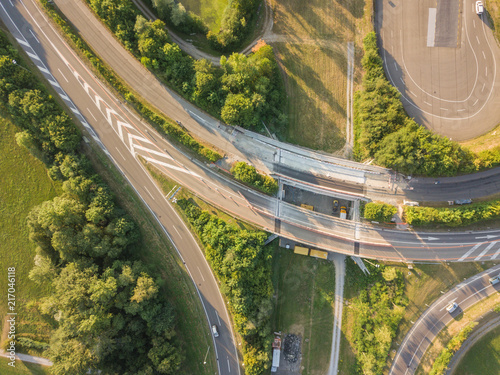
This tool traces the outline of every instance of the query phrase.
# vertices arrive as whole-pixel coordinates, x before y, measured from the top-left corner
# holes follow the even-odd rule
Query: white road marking
[[[97,121],[96,117],[95,117],[88,107],[87,106],[87,110],[91,115],[94,119],[96,121]]]
[[[457,297],[453,298],[455,299],[449,301],[446,305],[439,310],[440,311],[444,310],[446,308],[452,303],[456,301]]]
[[[69,83],[69,81],[65,76],[59,68],[58,71],[59,71],[61,75],[66,81],[67,82]]]
[[[479,243],[474,246],[459,259],[457,260],[460,262],[464,261],[467,257],[479,247],[483,244],[481,243]]]
[[[121,153],[117,147],[115,147],[117,151],[124,160],[126,160],[122,153]]]
[[[475,28],[476,27],[475,20],[474,18],[473,20],[473,27]]]
[[[459,109],[456,111],[460,112],[461,111],[465,111],[467,109]]]
[[[485,70],[485,75],[488,76],[488,67],[486,67]]]
[[[21,39],[17,38],[16,37],[16,41],[21,44],[23,45],[31,48],[31,46],[25,41]]]
[[[481,90],[481,93],[483,91],[485,87],[485,83],[484,82]]]
[[[205,280],[203,276],[200,268],[198,266],[197,268],[203,281],[205,282]],[[180,237],[180,235],[176,228],[174,227],[176,226],[173,226],[176,231],[179,235]],[[220,321],[219,324],[220,326]]]
[[[145,185],[144,188],[151,197],[154,201],[155,199],[153,196],[149,191]]]
[[[487,253],[485,252],[487,252],[498,242],[493,242],[491,243],[473,260],[477,261]]]
[[[450,109],[443,108],[439,108],[444,111],[448,111]]]
[[[477,104],[478,100],[477,98],[473,104],[474,107],[476,104]]]
[[[72,112],[73,112],[78,115],[80,114],[79,110],[75,107],[71,107],[73,108],[70,108]]]
[[[486,56],[484,51],[482,51],[483,57],[485,60],[486,58]]]
[[[424,103],[430,106],[432,106],[432,104],[426,101],[424,101]]]
[[[493,260],[497,258],[500,253],[500,247],[491,258],[491,260]]]
[[[217,318],[219,325],[220,327],[221,323],[217,310],[215,310]]]
[[[477,43],[480,44],[480,42],[478,37],[476,34]]]
[[[9,0],[10,4],[14,7],[14,3],[13,5],[12,0]]]
[[[410,94],[415,95],[413,96],[417,96],[415,93],[410,90],[409,89]]]
[[[181,239],[182,239],[182,236],[181,235],[175,226],[173,224],[173,227],[176,232]],[[201,275],[201,270],[200,273]],[[203,276],[202,277],[203,279]]]
[[[394,62],[394,65],[397,72],[398,70],[398,68],[396,62]]]
[[[30,32],[37,42],[40,44],[40,42],[36,36],[30,28],[29,30]]]
[[[31,58],[36,60],[41,61],[39,57],[35,54],[31,53],[27,51],[26,50],[26,54]]]
[[[404,84],[404,81],[402,77],[400,77],[401,82]]]
[[[229,358],[227,357],[228,371],[229,372],[231,372]]]

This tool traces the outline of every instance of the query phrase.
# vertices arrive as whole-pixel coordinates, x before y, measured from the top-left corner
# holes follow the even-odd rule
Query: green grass
[[[15,133],[19,130],[9,121],[0,117],[0,186],[0,240],[2,244],[0,252],[0,290],[7,291],[7,267],[16,267],[16,310],[18,317],[17,333],[21,336],[28,337],[34,340],[48,342],[51,329],[50,321],[41,315],[36,308],[36,301],[50,292],[47,284],[39,285],[29,280],[28,275],[34,263],[35,247],[28,239],[28,228],[26,222],[26,218],[31,209],[45,201],[53,198],[61,192],[61,186],[51,181],[43,164],[29,153],[26,149],[19,147],[15,141]],[[4,300],[0,305],[0,316],[3,318],[7,312],[7,305]]]
[[[197,15],[203,20],[210,30],[217,32],[220,26],[221,21],[224,10],[228,4],[228,0],[181,0],[182,5],[186,8],[186,10],[190,11]]]
[[[5,375],[49,375],[50,373],[49,368],[35,364],[30,363],[26,362],[22,362],[17,359],[15,363],[15,367],[9,366],[8,364],[10,360],[6,358],[0,358],[0,374]]]
[[[497,40],[497,42],[500,42],[500,0],[485,0],[485,8],[486,12],[490,19],[493,23],[493,32]]]
[[[302,339],[301,344],[303,375],[316,375],[325,374],[328,368],[331,349],[334,313],[335,271],[333,263],[315,258],[294,254],[291,250],[280,248],[275,244],[276,248],[273,257],[273,282],[277,296],[273,321],[273,330],[300,335]]]
[[[500,374],[500,327],[498,327],[487,334],[481,339],[468,351],[460,362],[454,375],[472,375],[495,374]]]

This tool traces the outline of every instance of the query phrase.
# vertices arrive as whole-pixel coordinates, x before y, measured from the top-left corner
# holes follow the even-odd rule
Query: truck
[[[277,333],[273,342],[272,346],[273,350],[273,354],[271,372],[277,372],[280,362],[280,357],[281,341],[281,337],[279,337],[281,333]]]
[[[347,210],[346,206],[341,206],[340,213],[340,218],[343,219],[347,219]]]

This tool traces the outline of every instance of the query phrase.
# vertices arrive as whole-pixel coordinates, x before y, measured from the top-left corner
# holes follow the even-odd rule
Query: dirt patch
[[[297,375],[301,373],[301,363],[302,359],[301,344],[302,339],[300,335],[290,334],[286,334],[284,338],[281,352],[280,365],[277,372],[278,375]]]

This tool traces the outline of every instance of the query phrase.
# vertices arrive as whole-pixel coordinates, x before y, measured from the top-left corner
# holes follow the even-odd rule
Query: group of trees
[[[378,51],[376,34],[372,32],[364,38],[364,56],[361,62],[366,73],[363,79],[363,89],[356,94],[355,101],[355,123],[358,128],[359,142],[357,149],[357,156],[361,158],[370,156],[375,158],[377,164],[410,174],[435,176],[439,175],[450,176],[459,173],[469,173],[496,161],[495,152],[490,152],[482,156],[488,159],[484,162],[472,153],[446,138],[432,133],[417,124],[407,116],[400,100],[400,95],[396,88],[389,83],[384,74],[383,63]]]
[[[271,277],[271,248],[263,245],[266,239],[266,233],[259,231],[248,231],[227,223],[206,211],[203,211],[188,200],[182,199],[177,202],[183,210],[192,226],[205,246],[205,255],[215,274],[221,283],[221,290],[228,300],[229,308],[232,313],[236,329],[244,341],[243,350],[245,371],[245,375],[259,375],[269,368],[269,357],[272,339],[270,321],[272,309],[272,301],[273,289]]]
[[[142,64],[154,71],[185,97],[229,124],[245,127],[260,127],[262,122],[277,127],[284,125],[287,121],[283,110],[285,94],[278,67],[271,46],[264,46],[249,56],[234,53],[229,57],[221,57],[221,69],[206,60],[196,60],[180,50],[179,46],[171,42],[162,20],[150,22],[140,15],[130,0],[87,0],[92,8],[123,44],[141,60]]]
[[[475,203],[471,205],[451,208],[446,207],[442,208],[430,207],[425,207],[405,206],[404,211],[406,222],[411,225],[435,225],[439,224],[451,227],[466,225],[485,220],[496,218],[500,216],[500,200],[496,200],[482,203]]]
[[[260,190],[266,193],[271,194],[275,194],[278,189],[278,184],[276,180],[269,176],[258,173],[255,167],[251,166],[244,162],[237,162],[231,167],[231,172],[235,178],[243,182],[255,187]]]
[[[106,373],[137,374],[174,374],[181,364],[180,351],[174,340],[174,314],[171,307],[159,292],[159,285],[140,261],[125,261],[134,258],[134,251],[139,245],[139,232],[134,222],[116,205],[113,195],[107,186],[94,172],[88,161],[77,152],[81,139],[79,131],[54,100],[27,69],[19,66],[22,60],[3,34],[0,34],[0,105],[5,112],[10,113],[14,122],[23,130],[16,135],[18,143],[26,146],[45,163],[52,179],[62,181],[63,194],[34,208],[28,216],[29,238],[37,245],[35,265],[29,275],[34,281],[47,280],[52,286],[54,292],[40,303],[42,312],[51,315],[58,323],[47,352],[48,357],[54,362],[53,374],[86,374],[89,369]]]
[[[349,264],[346,269],[346,288],[360,292],[352,301],[353,320],[352,339],[354,344],[356,356],[357,372],[361,374],[370,375],[382,374],[390,348],[391,344],[408,303],[407,299],[404,295],[404,289],[405,285],[402,273],[394,267],[381,265],[377,267],[371,264],[367,264],[370,274],[365,276],[352,261],[348,259]]]
[[[153,7],[156,11],[158,17],[168,24],[173,26],[180,31],[187,34],[196,33],[205,34],[208,32],[208,28],[200,17],[192,12],[188,12],[182,4],[181,2],[173,0],[145,0],[144,2]]]

